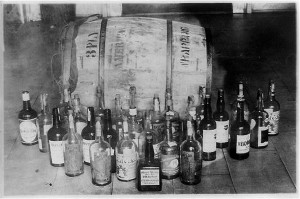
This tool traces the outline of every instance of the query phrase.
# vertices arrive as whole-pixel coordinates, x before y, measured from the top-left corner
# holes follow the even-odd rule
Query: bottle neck
[[[148,130],[152,129],[151,121],[148,117],[148,119],[146,119],[145,124],[145,129]]]
[[[101,140],[103,137],[103,133],[102,128],[99,120],[98,122],[97,120],[96,125],[96,139]]]
[[[116,100],[115,107],[116,115],[118,116],[122,115],[122,110],[120,100]]]
[[[195,135],[194,129],[192,125],[191,121],[187,121],[187,140],[193,140]]]
[[[92,109],[88,109],[88,112],[87,125],[91,127],[94,127],[95,123],[95,121],[94,110]]]
[[[58,113],[54,113],[53,116],[53,126],[59,127],[58,126],[60,125],[60,121],[59,114]]]
[[[146,143],[145,154],[145,159],[146,163],[153,163],[154,161],[154,152],[153,145],[153,141],[151,140],[146,139]]]
[[[244,120],[244,101],[238,101],[237,108],[237,121],[239,122],[243,122]]]
[[[206,98],[205,100],[204,113],[204,118],[208,120],[212,118],[212,114],[211,103],[210,98]]]
[[[104,130],[106,131],[110,131],[112,128],[112,121],[111,117],[104,117]]]
[[[217,112],[220,112],[221,113],[225,111],[225,101],[223,97],[224,96],[219,96],[217,102]]]
[[[154,112],[159,113],[160,111],[160,103],[158,98],[154,98],[153,102],[154,106]]]
[[[166,127],[167,125],[166,132],[166,141],[168,142],[172,142],[173,141],[172,130],[171,122],[169,121],[167,121]]]
[[[31,108],[31,104],[29,100],[27,101],[23,101],[23,110],[30,110]]]
[[[270,101],[274,101],[275,99],[275,84],[273,83],[271,83],[269,89],[269,99]]]

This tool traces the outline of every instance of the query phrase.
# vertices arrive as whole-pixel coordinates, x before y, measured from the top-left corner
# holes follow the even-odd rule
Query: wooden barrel
[[[155,93],[159,94],[161,105],[161,110],[164,110],[165,103],[165,94],[166,88],[171,88],[174,102],[174,109],[178,111],[182,117],[186,108],[188,95],[194,95],[197,103],[198,97],[198,90],[199,86],[204,86],[210,92],[211,82],[211,72],[212,74],[210,43],[208,31],[203,27],[175,21],[154,18],[138,17],[118,17],[114,18],[90,18],[79,23],[75,23],[69,26],[65,33],[64,43],[62,80],[65,87],[70,86],[70,82],[74,82],[72,95],[79,94],[82,104],[86,106],[96,106],[96,88],[99,84],[104,92],[104,99],[105,107],[113,109],[115,94],[120,94],[123,100],[128,97],[129,89],[130,85],[135,85],[137,92],[136,96],[137,108],[141,110],[152,109],[152,99]],[[75,79],[70,77],[74,74]]]

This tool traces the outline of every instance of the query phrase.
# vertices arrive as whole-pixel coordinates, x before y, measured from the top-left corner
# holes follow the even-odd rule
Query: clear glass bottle
[[[83,129],[87,124],[86,118],[82,113],[80,107],[81,107],[79,95],[77,94],[75,94],[74,97],[74,118],[76,130],[77,133],[81,135]]]
[[[250,143],[250,126],[246,120],[244,120],[244,101],[242,100],[237,102],[237,117],[230,127],[230,132],[229,151],[230,157],[234,159],[241,160],[245,159],[249,157]]]
[[[146,137],[145,152],[145,159],[142,160],[144,161],[140,161],[140,163],[138,167],[138,185],[137,187],[139,191],[161,191],[162,189],[162,172],[160,163],[156,160],[154,159],[153,140],[153,133],[147,133],[145,139]]]
[[[204,117],[200,124],[200,132],[202,137],[203,151],[203,160],[207,161],[211,161],[216,159],[216,123],[214,119],[213,118],[211,106],[211,98],[210,94],[206,94],[205,99],[204,113]]]
[[[268,135],[278,135],[279,131],[278,132],[279,127],[280,115],[280,106],[279,102],[275,99],[275,84],[274,80],[270,80],[269,85],[269,91],[268,96],[265,102],[265,105],[264,110],[268,113],[269,117],[269,124],[268,131]]]
[[[263,93],[261,89],[258,89],[257,96],[257,104],[255,109],[250,115],[251,122],[250,127],[250,147],[255,148],[264,148],[268,146],[268,114],[267,112],[263,110],[264,105],[263,104]]]
[[[59,109],[57,108],[53,108],[52,112],[53,118],[53,124],[52,128],[49,129],[48,134],[49,155],[50,159],[50,163],[52,166],[59,167],[64,166],[64,159],[63,146],[63,142],[62,140],[65,134],[67,134],[67,132],[61,125]]]
[[[96,139],[90,146],[91,169],[92,179],[92,183],[95,185],[99,186],[103,186],[107,185],[111,183],[111,147],[109,143],[104,140],[104,136],[103,135],[101,126],[100,121],[96,121]]]
[[[52,116],[49,110],[47,96],[48,98],[48,94],[44,93],[40,95],[41,112],[38,116],[39,126],[39,132],[40,132],[38,137],[39,149],[42,152],[48,152],[48,147],[49,149],[48,143],[48,139],[47,135],[50,128],[52,128]]]
[[[83,128],[81,136],[82,136],[83,140],[83,148],[84,162],[86,165],[90,165],[90,161],[89,152],[90,145],[95,139],[95,121],[94,108],[92,107],[88,107],[87,112],[88,119],[87,122],[87,126]],[[98,118],[99,120],[102,118]]]
[[[63,140],[64,163],[65,173],[68,176],[72,177],[80,175],[84,173],[83,155],[83,151],[82,138],[80,134],[76,133],[74,123],[73,115],[73,111],[69,109],[69,133],[65,134],[62,140]]]
[[[179,145],[174,141],[173,140],[171,123],[169,117],[167,117],[166,120],[166,124],[165,135],[165,139],[160,143],[159,154],[161,164],[162,174],[162,178],[164,179],[168,179],[168,180],[177,178],[179,175]]]
[[[138,162],[138,152],[136,144],[130,139],[128,131],[128,123],[126,118],[124,118],[123,124],[124,138],[118,142],[116,149],[116,174],[117,178],[121,181],[130,181],[136,179],[137,170]]]
[[[159,142],[163,141],[164,137],[164,129],[166,128],[165,125],[165,119],[161,113],[160,110],[160,102],[158,94],[154,94],[153,102],[154,108],[153,114],[151,118],[152,122],[151,120],[153,130],[156,132],[156,137],[157,137]]]
[[[31,108],[30,100],[30,96],[28,91],[23,91],[22,94],[23,104],[23,108],[19,113],[18,117],[19,121],[19,129],[21,137],[21,143],[25,145],[33,145],[38,143],[39,127],[37,117],[37,113],[35,110]]]
[[[197,106],[196,107],[196,118],[197,128],[195,129],[199,129],[199,128],[201,121],[204,117],[204,101],[206,93],[206,88],[201,86],[199,86],[199,101]],[[199,132],[198,133],[199,135]]]
[[[195,133],[194,128],[191,122],[192,121],[187,121],[187,137],[185,141],[180,145],[180,179],[183,184],[191,185],[195,185],[201,182],[202,160],[202,147],[200,142],[195,139]]]
[[[100,86],[97,86],[96,95],[97,102],[97,106],[95,112],[95,118],[101,122],[101,125],[103,125],[104,111],[104,99],[103,95],[104,97],[103,91],[102,91]]]
[[[216,144],[217,148],[224,148],[228,147],[229,131],[229,115],[225,109],[225,102],[224,95],[224,91],[223,89],[219,89],[218,91],[218,95],[217,104],[216,103],[217,110],[214,112],[213,117],[216,123]]]

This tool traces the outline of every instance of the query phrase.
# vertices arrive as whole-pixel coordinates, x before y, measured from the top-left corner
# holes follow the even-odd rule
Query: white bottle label
[[[29,120],[19,120],[20,124],[19,126],[20,130],[21,139],[22,143],[30,144],[36,142],[39,134],[39,130],[36,118]]]
[[[244,154],[249,152],[250,148],[250,134],[246,134],[248,135],[237,135],[236,152],[238,154]]]
[[[267,146],[268,144],[268,127],[258,127],[258,144],[259,148],[261,146]]]
[[[84,122],[76,122],[76,132],[81,135],[83,129],[87,124]]]
[[[215,152],[216,150],[216,131],[215,129],[213,130],[203,130],[203,152],[209,153],[211,152]]]
[[[123,180],[132,180],[136,178],[137,160],[137,154],[134,150],[130,149],[126,150],[125,148],[123,151],[124,154],[119,154],[117,153],[116,159],[117,175],[118,179]]]
[[[63,146],[63,141],[51,141],[49,140],[50,153],[51,155],[52,164],[62,164],[64,163]]]
[[[228,138],[229,124],[229,120],[225,121],[216,121],[216,142],[219,143],[226,143],[228,142]]]
[[[83,150],[84,162],[89,163],[90,163],[90,157],[89,150],[90,144],[95,140],[89,140],[83,139]]]
[[[274,135],[278,134],[279,123],[280,115],[280,111],[277,111],[273,112],[273,109],[266,109],[264,110],[268,113],[269,117],[269,127],[268,125],[269,133],[270,135]]]
[[[140,172],[141,185],[159,185],[159,171],[158,167],[145,167],[147,168],[143,168]]]

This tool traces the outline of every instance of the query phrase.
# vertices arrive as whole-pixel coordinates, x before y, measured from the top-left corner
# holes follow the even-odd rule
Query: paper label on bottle
[[[213,130],[203,130],[203,152],[209,153],[217,151],[216,150],[216,131],[215,129]]]
[[[162,123],[153,123],[152,125],[153,129],[156,134],[156,136],[158,140],[158,142],[159,142],[163,141],[164,137],[164,131],[165,125],[162,121]]]
[[[171,176],[176,175],[179,171],[179,155],[175,154],[169,154],[167,155],[161,154],[161,159],[160,157],[161,163],[162,174],[166,176]]]
[[[140,170],[140,175],[141,185],[159,185],[159,167],[145,167]]]
[[[83,172],[83,157],[82,150],[80,144],[66,144],[65,142],[64,147],[65,147],[64,156],[64,162],[65,172],[69,174],[77,174]]]
[[[280,111],[277,111],[273,112],[273,109],[266,109],[264,110],[268,113],[269,117],[269,123],[268,127],[269,135],[274,135],[278,134],[279,123],[280,117]]]
[[[250,134],[246,134],[248,135],[237,135],[236,151],[237,154],[244,154],[249,152],[250,148]]]
[[[110,182],[111,180],[111,157],[109,154],[110,149],[109,151],[109,149],[105,151],[97,151],[93,153],[93,156],[91,160],[92,176],[93,180],[98,184],[106,184]]]
[[[52,164],[63,164],[64,162],[64,158],[63,145],[63,141],[51,141],[49,140],[50,155],[51,155]]]
[[[34,119],[28,120],[23,120],[19,119],[19,126],[21,138],[21,142],[26,144],[30,144],[35,143],[38,139],[39,132],[39,128],[37,123],[37,119],[35,117]]]
[[[229,120],[225,121],[216,121],[216,142],[219,143],[226,143],[228,142],[228,138],[229,124]]]
[[[132,180],[136,178],[137,160],[137,154],[134,150],[128,149],[127,152],[125,148],[124,151],[123,149],[124,154],[118,154],[117,152],[116,159],[116,173],[118,178],[122,180]]]
[[[83,129],[87,124],[84,122],[76,122],[75,127],[76,125],[76,133],[80,134],[81,135]]]
[[[95,141],[93,140],[89,140],[83,139],[83,152],[84,162],[89,163],[90,163],[90,159],[89,148],[91,143]]]
[[[268,127],[258,127],[258,144],[259,148],[261,146],[267,146],[268,144]]]

